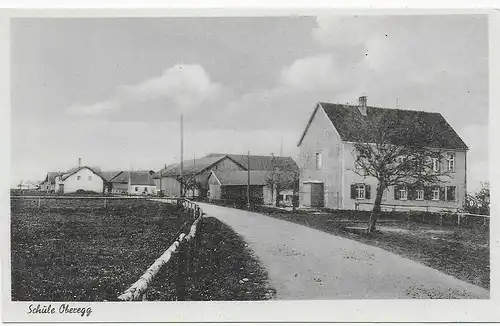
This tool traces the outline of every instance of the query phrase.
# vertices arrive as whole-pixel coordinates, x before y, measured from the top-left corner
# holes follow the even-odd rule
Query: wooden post
[[[104,202],[104,208],[108,207],[107,206],[107,200],[105,197]]]
[[[176,297],[177,301],[185,301],[185,288],[186,266],[186,253],[185,242],[183,245],[182,242],[179,246],[179,251],[177,255],[177,266],[176,289]]]
[[[443,226],[443,215],[441,212],[440,217],[440,226]]]
[[[41,207],[41,198],[39,198],[38,201],[38,209],[42,208]]]
[[[251,206],[250,197],[250,159],[250,151],[248,151],[247,156],[247,208],[249,211]]]
[[[460,215],[457,215],[457,223],[459,227],[461,223],[459,222],[461,222],[461,218]]]

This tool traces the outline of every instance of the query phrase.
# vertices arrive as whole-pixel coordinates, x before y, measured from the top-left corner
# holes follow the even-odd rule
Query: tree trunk
[[[373,208],[370,217],[370,221],[369,226],[367,232],[370,233],[376,230],[376,223],[381,212],[381,204],[383,193],[383,188],[380,183],[377,187],[375,200]]]
[[[276,186],[276,195],[275,206],[278,207],[279,207],[280,202],[279,198],[281,190],[280,187]]]

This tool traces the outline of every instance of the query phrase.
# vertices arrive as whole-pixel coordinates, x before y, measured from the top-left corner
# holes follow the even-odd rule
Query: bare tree
[[[480,190],[472,194],[467,194],[466,202],[464,207],[467,212],[477,214],[481,214],[490,215],[490,187],[489,182],[481,182],[481,186]]]
[[[376,228],[376,223],[381,211],[381,204],[384,190],[391,186],[401,186],[408,189],[428,187],[441,182],[441,177],[449,173],[440,167],[444,157],[441,151],[427,147],[426,140],[438,136],[438,128],[426,125],[419,125],[420,121],[404,121],[410,117],[399,112],[401,110],[388,110],[387,114],[382,114],[377,118],[366,119],[367,123],[364,127],[368,130],[371,140],[360,139],[353,144],[353,156],[357,167],[352,171],[363,177],[374,177],[377,181],[376,195],[367,232],[373,232]],[[426,130],[424,139],[422,139],[422,130]],[[405,126],[414,126],[410,130]]]
[[[272,162],[272,171],[266,180],[266,185],[275,191],[275,203],[276,207],[280,207],[280,196],[282,191],[288,189],[292,189],[293,193],[292,206],[295,210],[295,197],[298,190],[298,186],[300,173],[296,163],[292,160],[286,160],[280,159],[273,157]]]

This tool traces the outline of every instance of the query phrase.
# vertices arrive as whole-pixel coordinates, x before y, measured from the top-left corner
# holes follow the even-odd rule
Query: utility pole
[[[183,115],[181,114],[181,154],[180,177],[180,196],[183,197],[184,197],[184,191],[183,172],[183,131]]]
[[[247,158],[247,208],[250,209],[250,172],[250,151],[248,151]]]

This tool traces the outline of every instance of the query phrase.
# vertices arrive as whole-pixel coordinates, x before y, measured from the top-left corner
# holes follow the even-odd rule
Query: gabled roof
[[[198,159],[186,160],[183,163],[183,173],[187,175],[188,174],[198,174],[208,170],[213,166],[224,159],[229,157],[223,154],[220,155],[203,157]],[[170,165],[160,171],[154,173],[153,178],[159,178],[160,176],[167,177],[175,177],[180,176],[181,168],[180,162]]]
[[[378,125],[390,126],[396,129],[388,141],[393,144],[397,145],[401,144],[402,134],[411,132],[411,136],[418,145],[435,148],[468,150],[467,146],[445,119],[440,113],[386,108],[367,106],[367,115],[365,116],[360,113],[357,106],[319,102],[310,119],[299,141],[298,145],[299,147],[315,115],[319,109],[323,110],[339,134],[342,141],[353,142],[373,143],[377,142]]]
[[[222,154],[212,153],[206,157],[221,155],[226,155],[234,161],[242,165],[244,169],[248,170],[249,166],[251,171],[273,171],[275,167],[285,167],[285,166],[298,170],[298,167],[294,160],[290,157],[276,156],[250,155],[250,167],[248,161],[248,156],[239,154]]]
[[[109,181],[122,172],[123,171],[104,171],[100,173],[105,180]]]
[[[219,181],[221,185],[225,186],[248,185],[248,171],[213,171],[210,173],[215,175]],[[250,185],[266,185],[266,180],[270,177],[271,173],[270,171],[250,171]]]
[[[63,181],[65,180],[72,175],[83,169],[88,169],[98,176],[106,182],[107,180],[104,179],[101,175],[101,174],[96,171],[92,168],[86,166],[83,166],[69,170],[72,172],[69,172],[63,175],[62,176],[61,180]]]
[[[129,183],[129,179],[131,185],[155,185],[150,171],[122,171],[108,182],[115,183]]]
[[[55,179],[59,174],[59,172],[48,172],[45,178],[42,182],[48,182],[52,184],[55,183]]]

